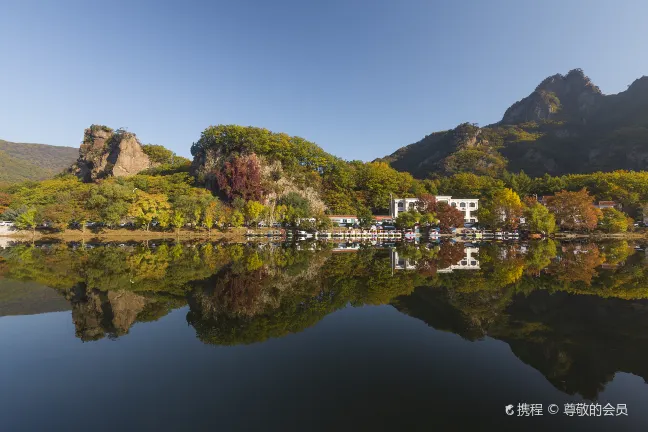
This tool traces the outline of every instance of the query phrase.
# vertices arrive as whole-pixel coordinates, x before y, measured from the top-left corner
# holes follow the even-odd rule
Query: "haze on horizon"
[[[534,2],[478,1],[455,3],[418,1],[388,2],[334,0],[315,5],[294,0],[218,2],[198,1],[116,1],[106,4],[72,0],[56,2],[25,0],[5,2],[0,8],[0,53],[4,65],[0,81],[0,139],[78,147],[84,129],[94,122],[135,131],[142,142],[160,144],[188,157],[190,146],[208,125],[232,123],[257,126],[304,137],[343,159],[371,160],[388,154],[431,133],[468,121],[483,125],[499,121],[507,106],[529,94],[544,77],[580,67],[605,94],[621,92],[638,77],[648,74],[648,56],[642,55],[648,36],[648,3],[637,0],[620,2],[579,0]]]

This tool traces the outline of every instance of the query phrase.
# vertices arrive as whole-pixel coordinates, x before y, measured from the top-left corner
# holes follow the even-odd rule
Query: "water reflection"
[[[112,245],[64,244],[18,245],[0,250],[0,294],[4,285],[22,280],[54,288],[71,306],[76,336],[84,341],[123,337],[135,323],[155,321],[175,309],[188,306],[186,319],[203,343],[222,345],[250,344],[300,332],[337,310],[349,306],[392,304],[398,311],[421,320],[434,328],[455,333],[471,341],[488,336],[507,342],[517,357],[541,372],[557,389],[594,399],[618,370],[648,378],[648,263],[648,256],[644,247],[623,241],[604,243],[558,243],[548,240],[529,243],[455,243],[382,245],[309,243],[292,246],[277,244],[246,245],[157,243]]]

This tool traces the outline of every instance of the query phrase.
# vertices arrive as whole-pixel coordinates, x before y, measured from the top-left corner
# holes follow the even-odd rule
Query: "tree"
[[[522,203],[518,194],[511,189],[506,188],[496,190],[493,194],[492,197],[482,204],[479,210],[479,220],[481,224],[494,228],[516,229],[519,224],[520,216],[522,215],[523,207]]]
[[[179,234],[180,229],[184,226],[185,222],[185,220],[184,216],[182,212],[178,210],[174,210],[170,219],[170,225],[175,228],[176,232],[176,234]]]
[[[631,225],[632,227],[632,219],[630,219],[622,212],[614,208],[606,208],[602,209],[601,228],[607,232],[612,233],[626,232]]]
[[[429,212],[436,212],[437,208],[437,201],[435,196],[430,194],[421,194],[418,198],[417,207],[418,211],[422,214]]]
[[[428,212],[423,214],[422,214],[419,220],[419,224],[426,226],[434,225],[439,223],[439,221],[437,218],[435,213]]]
[[[370,209],[366,207],[362,206],[357,213],[357,215],[359,222],[359,226],[362,228],[370,228],[373,222],[373,215]]]
[[[4,192],[0,192],[0,215],[2,215],[9,207],[12,201],[12,196],[9,194]]]
[[[548,208],[539,203],[534,199],[530,200],[527,200],[527,205],[524,214],[529,231],[536,233],[541,233],[547,235],[552,234],[556,229],[556,223],[554,215],[550,212]]]
[[[396,226],[401,229],[410,229],[414,227],[418,222],[421,216],[419,212],[415,210],[409,210],[404,212],[399,213],[395,221]]]
[[[450,231],[453,227],[459,227],[463,226],[464,222],[464,214],[460,211],[445,202],[438,202],[437,205],[437,211],[436,216],[439,222],[439,227],[442,231],[446,232]]]
[[[311,207],[309,201],[296,192],[290,192],[279,200],[279,204],[286,207],[284,218],[286,222],[294,226],[299,220],[311,217]]]
[[[219,222],[219,218],[223,215],[222,214],[219,203],[215,200],[211,200],[204,209],[203,218],[203,222],[207,228],[210,236],[211,234],[211,230],[213,226]]]
[[[135,218],[138,223],[145,226],[147,231],[149,231],[151,222],[160,216],[160,213],[171,210],[166,196],[162,194],[150,194],[137,190],[136,200],[131,204],[128,215]]]
[[[263,204],[257,201],[248,201],[245,206],[244,212],[245,218],[249,224],[252,223],[258,223],[265,208]]]
[[[571,230],[591,230],[596,228],[598,220],[598,212],[592,203],[593,197],[584,188],[577,192],[560,191],[553,196],[547,198],[547,206],[553,213],[559,226],[564,229]]]
[[[20,214],[15,220],[15,226],[22,230],[28,229],[32,229],[32,234],[35,235],[35,230],[38,223],[38,211],[34,208],[30,208]]]
[[[224,167],[214,173],[220,190],[231,200],[237,197],[247,200],[253,200],[262,201],[264,190],[262,186],[261,164],[255,153],[249,155],[235,156],[229,161],[225,162]]]
[[[240,227],[243,225],[244,221],[244,217],[242,213],[237,210],[236,210],[231,213],[229,224],[230,223],[232,227]]]

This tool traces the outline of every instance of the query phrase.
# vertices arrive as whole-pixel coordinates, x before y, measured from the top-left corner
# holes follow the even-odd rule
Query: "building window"
[[[451,203],[452,208],[453,207],[456,207],[456,203],[452,202],[454,203]]]
[[[471,261],[471,265],[475,266],[477,264],[476,261]]]
[[[466,203],[462,202],[461,204],[460,202],[460,207],[466,207]]]
[[[467,265],[467,261],[461,261],[461,265],[466,266]]]
[[[404,207],[404,204],[401,202],[398,203],[398,208],[401,209]]]
[[[467,223],[469,222],[469,219],[464,219],[464,222]]]
[[[475,207],[476,204],[473,202],[472,202],[468,205],[471,207]]]
[[[470,222],[473,223],[475,222],[475,219],[470,219]]]

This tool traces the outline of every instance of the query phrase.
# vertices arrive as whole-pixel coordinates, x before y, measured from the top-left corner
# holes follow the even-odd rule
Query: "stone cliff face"
[[[571,71],[565,76],[557,74],[547,78],[528,96],[512,105],[505,113],[501,122],[503,124],[515,124],[533,121],[540,121],[569,116],[583,119],[589,116],[600,100],[602,95],[600,89],[591,82],[579,68]]]
[[[270,161],[252,154],[259,162],[262,182],[265,186],[265,192],[264,197],[266,204],[273,205],[281,198],[292,192],[297,193],[307,200],[315,213],[324,212],[326,206],[319,194],[315,189],[292,178],[286,173],[280,161]],[[231,160],[232,155],[224,154],[218,149],[201,149],[195,154],[191,167],[192,174],[207,188],[218,193],[218,184],[216,178],[216,173],[222,170],[226,160]],[[237,157],[246,157],[251,155],[238,156]]]
[[[135,134],[119,130],[115,131],[105,126],[93,125],[84,131],[84,140],[80,147],[78,160],[70,170],[84,181],[89,182],[109,176],[131,176],[154,166],[142,149],[142,147]]]

